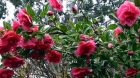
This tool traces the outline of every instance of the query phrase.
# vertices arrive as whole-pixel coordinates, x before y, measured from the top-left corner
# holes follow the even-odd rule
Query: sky
[[[3,21],[7,21],[13,19],[14,17],[15,8],[13,4],[8,1],[6,1],[6,6],[8,13],[8,15],[4,17],[7,17],[3,20],[4,19],[0,19],[0,26],[3,26]]]

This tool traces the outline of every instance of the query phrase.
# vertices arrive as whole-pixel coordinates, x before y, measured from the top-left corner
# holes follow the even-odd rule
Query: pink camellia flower
[[[114,29],[114,36],[117,37],[118,37],[119,34],[123,32],[122,28],[120,27],[116,27],[118,28]]]
[[[52,11],[48,11],[47,15],[50,16],[54,15],[54,12]]]
[[[76,51],[75,50],[75,54],[77,57],[84,56],[89,56],[95,52],[96,48],[96,43],[92,40],[86,42],[84,41],[82,41],[80,42],[78,47]]]
[[[49,2],[50,6],[57,10],[58,11],[62,11],[63,6],[61,1],[59,0],[49,0]]]
[[[6,58],[3,60],[2,61],[4,66],[7,67],[13,68],[17,68],[24,64],[24,60],[22,58],[14,56]]]
[[[13,30],[15,31],[20,27],[20,23],[18,21],[14,20],[13,23],[12,27],[13,25]]]
[[[55,63],[56,64],[60,62],[62,57],[62,54],[55,50],[52,50],[50,51],[46,54],[45,59],[46,60],[49,62]]]
[[[87,35],[81,34],[80,34],[80,40],[84,41],[93,40],[95,40],[91,37]]]
[[[108,48],[113,48],[114,45],[112,43],[108,43]]]
[[[135,68],[128,68],[125,72],[125,76],[129,77],[134,76],[137,74],[138,70]]]
[[[21,9],[17,15],[19,23],[20,23],[23,29],[29,31],[32,26],[32,17],[27,13],[26,9]]]
[[[129,1],[126,1],[118,8],[117,13],[116,13],[119,20],[122,25],[128,25],[130,27],[135,23],[138,17],[139,15],[140,17],[140,12],[139,8],[135,6],[135,4]]]
[[[71,69],[71,74],[73,78],[86,78],[84,77],[88,75],[91,74],[91,72],[92,72],[90,68],[86,67],[75,67]]]
[[[14,76],[14,71],[8,69],[4,69],[0,68],[0,78],[12,78],[13,74]]]

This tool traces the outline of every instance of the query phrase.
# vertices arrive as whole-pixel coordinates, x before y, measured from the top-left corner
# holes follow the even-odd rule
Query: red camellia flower
[[[53,11],[49,11],[48,10],[47,15],[50,16],[54,15],[54,12]]]
[[[13,25],[13,30],[15,31],[20,27],[20,23],[18,21],[14,20],[13,23],[12,27]]]
[[[24,64],[24,60],[23,59],[19,57],[13,56],[14,57],[10,57],[6,58],[2,61],[4,66],[6,67],[15,68],[19,67]]]
[[[62,54],[54,50],[49,51],[46,55],[45,58],[45,60],[47,60],[49,62],[55,63],[59,63],[61,61],[62,55]]]
[[[0,78],[13,78],[11,77],[15,74],[14,73],[12,70],[6,69],[1,69],[0,67]]]
[[[119,34],[123,32],[122,28],[118,27],[115,29],[114,30],[114,36],[117,37],[118,37]]]
[[[33,38],[29,39],[28,40],[22,37],[19,44],[20,47],[27,49],[35,48],[36,45],[37,39]]]
[[[83,41],[80,42],[78,47],[76,51],[75,50],[75,54],[77,57],[87,55],[85,56],[90,56],[91,54],[95,52],[96,48],[96,43],[92,40],[91,40],[87,42]]]
[[[43,39],[44,44],[51,46],[50,47],[54,45],[54,41],[53,40],[49,34],[46,34]]]
[[[90,69],[87,67],[74,67],[73,69],[72,67],[71,74],[74,78],[85,78],[85,76],[89,75],[91,73],[91,69]]]
[[[81,34],[80,34],[80,40],[84,41],[93,40],[95,40],[91,37],[87,35]]]
[[[32,25],[32,17],[27,13],[26,9],[21,9],[17,15],[18,19],[19,22],[24,30],[30,31],[30,29]]]
[[[62,11],[63,6],[61,1],[59,0],[49,0],[49,2],[50,6],[57,10],[58,11]]]
[[[37,44],[35,48],[35,49],[39,49],[40,50],[41,49],[48,50],[53,46],[54,42],[50,35],[48,34],[46,34],[42,40],[38,40],[36,44]]]
[[[20,40],[21,36],[17,34],[13,31],[6,31],[2,37],[1,40],[1,47],[0,45],[1,48],[8,47],[4,49],[6,49],[15,48]]]
[[[10,51],[11,47],[1,43],[3,42],[0,40],[0,54],[2,54],[6,53]]]
[[[130,77],[136,75],[138,71],[136,68],[128,68],[125,73],[125,76]]]
[[[20,40],[21,36],[17,34],[15,33],[17,32],[11,31],[6,31],[1,39],[3,45],[4,44],[5,45],[16,46]]]
[[[119,20],[122,25],[127,25],[131,27],[136,21],[138,17],[139,15],[140,17],[140,12],[139,8],[134,5],[135,4],[129,1],[125,1],[119,8],[117,11],[117,16]]]

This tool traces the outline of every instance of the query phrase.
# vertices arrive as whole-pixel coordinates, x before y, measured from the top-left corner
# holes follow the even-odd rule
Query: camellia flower
[[[58,11],[62,11],[63,6],[61,1],[59,0],[49,0],[49,2],[50,6],[57,10]]]
[[[15,33],[17,32],[11,31],[6,31],[1,39],[2,43],[2,44],[12,46],[17,46],[17,45],[20,40],[21,36],[17,34]]]
[[[119,34],[123,32],[122,28],[120,27],[116,27],[118,28],[114,29],[114,36],[117,37],[118,37]]]
[[[11,50],[12,49],[16,48],[17,44],[19,43],[21,36],[17,34],[13,31],[5,31],[3,36],[2,37],[0,41],[0,54],[6,53],[7,52]]]
[[[7,67],[13,68],[17,68],[24,64],[24,60],[22,58],[14,56],[6,58],[2,61],[4,66]]]
[[[23,48],[28,49],[35,48],[37,40],[38,39],[33,38],[29,39],[26,39],[22,37],[19,43],[19,46]]]
[[[80,40],[84,41],[93,40],[95,40],[93,38],[89,36],[84,34],[80,34]]]
[[[1,38],[0,40],[0,54],[3,54],[9,52],[11,48],[12,47],[8,45],[8,46],[4,44],[2,44]]]
[[[50,51],[46,54],[45,59],[49,62],[55,63],[59,63],[61,60],[62,56],[63,55],[55,50],[52,50]]]
[[[13,25],[13,30],[15,31],[20,27],[20,23],[18,21],[14,20],[13,23],[12,27]]]
[[[93,53],[95,52],[96,48],[96,43],[92,40],[86,42],[84,41],[82,41],[80,42],[78,47],[76,51],[75,50],[75,55],[78,57],[82,56],[86,55],[84,56],[89,56]]]
[[[84,77],[88,75],[93,71],[90,71],[92,70],[87,67],[75,67],[71,69],[71,75],[75,78],[86,78]]]
[[[45,45],[46,44],[50,44],[51,46],[55,43],[54,42],[50,35],[48,34],[46,34],[43,39]]]
[[[36,44],[37,44],[36,49],[44,49],[48,50],[53,46],[54,42],[50,35],[48,34],[46,34],[43,39],[38,41]]]
[[[18,19],[19,22],[24,30],[30,31],[30,29],[32,26],[32,17],[27,13],[26,9],[21,9],[17,15]]]
[[[136,75],[138,71],[136,68],[128,68],[125,73],[125,76],[130,77]]]
[[[117,12],[117,16],[119,20],[122,25],[127,25],[131,27],[136,21],[138,17],[139,15],[140,17],[140,12],[139,8],[135,6],[135,4],[129,1],[125,1],[118,9]]]
[[[15,74],[14,73],[13,71],[8,69],[4,69],[0,68],[0,78],[13,78],[11,77]]]

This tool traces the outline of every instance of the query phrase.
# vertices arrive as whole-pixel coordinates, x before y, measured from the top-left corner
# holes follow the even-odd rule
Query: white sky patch
[[[0,19],[0,26],[3,26],[3,21],[8,21],[13,19],[14,17],[15,8],[13,4],[8,1],[6,1],[6,5],[7,11],[8,14],[4,17],[7,17],[4,19]]]

